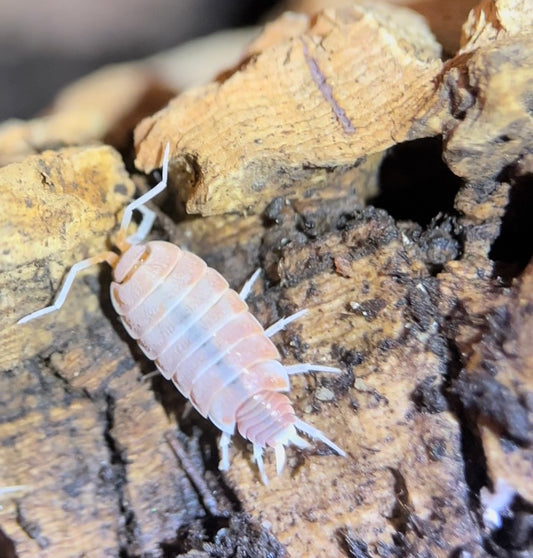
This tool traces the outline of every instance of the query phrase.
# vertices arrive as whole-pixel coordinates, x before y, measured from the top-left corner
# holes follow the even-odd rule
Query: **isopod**
[[[302,448],[310,446],[296,431],[303,432],[311,438],[322,441],[342,457],[346,454],[319,430],[297,418],[290,400],[284,392],[290,391],[289,375],[312,371],[338,373],[339,368],[310,364],[282,365],[280,354],[270,338],[307,311],[302,310],[277,322],[265,330],[250,312],[245,301],[260,270],[246,282],[239,294],[230,288],[226,280],[199,257],[171,243],[162,241],[144,241],[155,220],[155,213],[144,205],[167,187],[169,148],[168,143],[164,153],[161,181],[152,189],[128,205],[125,209],[115,245],[118,252],[107,251],[77,263],[69,270],[53,304],[21,318],[17,323],[22,324],[59,309],[63,305],[77,272],[95,264],[105,262],[112,266],[111,301],[126,330],[166,379],[171,380],[203,417],[207,417],[222,432],[219,444],[221,455],[219,469],[229,469],[229,444],[236,430],[253,444],[253,456],[264,484],[268,483],[263,461],[263,451],[267,446],[274,448],[277,474],[281,474],[285,461],[285,446],[289,444]],[[134,210],[140,211],[142,217],[136,233],[128,237],[127,232]]]

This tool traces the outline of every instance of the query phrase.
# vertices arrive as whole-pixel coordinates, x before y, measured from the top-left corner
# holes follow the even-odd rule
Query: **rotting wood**
[[[273,43],[261,53],[254,52],[243,66],[223,81],[192,89],[177,97],[161,112],[145,120],[136,128],[137,166],[147,173],[159,165],[162,147],[170,141],[173,173],[182,172],[189,176],[189,184],[183,193],[188,213],[219,214],[231,211],[260,212],[270,200],[281,191],[286,196],[301,196],[309,181],[324,185],[332,173],[341,172],[356,161],[406,139],[415,117],[425,106],[435,90],[434,80],[440,69],[439,49],[419,16],[396,8],[386,16],[381,8],[352,6],[338,12],[326,11],[309,20],[307,29],[302,33],[301,17],[293,20],[294,34],[289,33],[290,21],[284,21],[279,43]]]
[[[408,8],[424,17],[431,31],[442,46],[445,57],[452,56],[456,53],[459,47],[461,36],[461,27],[473,7],[477,5],[476,0],[448,0],[444,3],[440,0],[392,0],[388,3]],[[340,8],[349,3],[345,0],[288,0],[283,4],[287,10],[312,14],[328,8]],[[352,3],[359,3],[355,0]]]
[[[460,56],[443,67],[440,88],[411,132],[413,138],[444,132],[443,156],[465,182],[452,181],[453,201],[440,209],[449,213],[417,223],[419,206],[399,219],[395,203],[387,206],[388,212],[365,206],[377,190],[380,153],[365,169],[363,186],[356,168],[343,168],[340,176],[328,172],[310,188],[261,192],[266,208],[262,215],[223,215],[172,222],[168,217],[160,219],[154,232],[198,253],[225,275],[236,289],[259,264],[266,269],[249,302],[263,324],[306,305],[312,313],[278,338],[286,362],[301,360],[340,363],[346,372],[340,377],[313,376],[295,379],[291,395],[298,413],[336,439],[351,454],[346,460],[324,453],[320,444],[306,452],[291,451],[286,471],[266,489],[261,485],[244,444],[237,439],[231,450],[232,467],[224,483],[216,470],[216,433],[194,413],[183,414],[183,400],[158,377],[151,386],[137,381],[151,367],[118,326],[107,296],[109,272],[93,270],[77,281],[64,309],[12,338],[10,356],[16,364],[0,374],[2,402],[9,418],[0,425],[2,482],[7,485],[31,483],[35,490],[2,501],[1,524],[22,555],[69,556],[74,552],[139,554],[235,552],[237,546],[279,556],[284,553],[274,534],[292,555],[346,556],[352,549],[383,553],[482,556],[502,538],[491,537],[475,497],[503,478],[524,500],[530,498],[531,446],[523,426],[531,423],[530,349],[531,291],[528,238],[530,160],[522,155],[531,144],[523,112],[514,112],[525,89],[524,37],[507,36]],[[56,255],[46,255],[54,285],[44,277],[4,275],[10,319],[31,310],[26,288],[36,288],[43,298],[51,296],[66,265],[102,247],[107,228],[112,228],[124,199],[118,199],[110,212],[80,223],[80,233]],[[242,512],[234,513],[229,524],[208,520],[196,494],[161,436],[177,422],[191,440],[187,450],[212,491],[237,495]],[[492,131],[485,148],[473,149],[474,136],[506,126],[517,113],[522,127],[498,148]],[[441,151],[418,163],[406,180],[415,181],[424,168],[439,168]],[[47,336],[33,358],[21,355],[20,345]],[[499,86],[498,72],[510,70],[517,96]],[[433,198],[442,186],[429,173],[422,190]],[[62,231],[61,212],[46,223],[52,234]],[[34,238],[16,250],[41,250],[42,241]],[[14,228],[32,232],[31,213]],[[462,119],[453,100],[470,100]],[[96,157],[94,169],[116,176]],[[517,517],[529,509],[519,501],[514,503]],[[497,63],[500,45],[507,65]],[[487,105],[480,102],[485,94],[493,100]],[[513,108],[512,115],[493,106]],[[310,72],[302,50],[300,62]]]
[[[1,300],[2,331],[2,350],[0,356],[0,365],[4,370],[33,355],[53,343],[53,337],[43,328],[36,328],[35,335],[29,336],[14,324],[17,320],[36,306],[46,304],[57,288],[66,268],[91,253],[102,251],[106,244],[109,233],[116,225],[117,214],[134,192],[133,184],[118,153],[106,146],[94,146],[87,148],[70,148],[27,158],[24,162],[16,163],[0,168],[0,186],[4,219],[0,227],[0,234],[4,242],[1,259],[0,289],[2,293],[11,293],[16,296],[3,296]],[[25,341],[21,344],[21,334]]]

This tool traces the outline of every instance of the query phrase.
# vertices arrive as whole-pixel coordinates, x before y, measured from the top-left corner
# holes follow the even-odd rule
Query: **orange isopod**
[[[226,471],[229,467],[229,444],[235,429],[253,444],[253,455],[264,483],[268,483],[262,456],[264,447],[274,447],[277,473],[281,473],[285,460],[285,445],[291,443],[301,448],[309,446],[298,434],[297,430],[325,443],[342,457],[346,454],[319,430],[297,418],[289,398],[283,393],[290,390],[289,375],[313,371],[337,373],[337,368],[311,364],[282,365],[278,351],[270,337],[304,314],[303,310],[280,320],[265,330],[249,311],[245,300],[260,270],[251,277],[239,294],[230,288],[226,280],[199,257],[169,242],[159,241],[143,242],[155,219],[155,213],[143,205],[167,187],[169,144],[165,150],[161,181],[152,189],[126,207],[115,245],[121,254],[109,251],[76,263],[70,270],[53,304],[24,317],[17,323],[22,324],[60,308],[64,302],[76,274],[87,267],[106,261],[113,269],[111,296],[113,305],[129,335],[135,339],[146,356],[154,361],[161,374],[172,382],[203,416],[209,418],[222,432],[220,441],[221,457],[219,468]],[[127,238],[127,231],[135,208],[141,212],[142,219],[136,233]]]

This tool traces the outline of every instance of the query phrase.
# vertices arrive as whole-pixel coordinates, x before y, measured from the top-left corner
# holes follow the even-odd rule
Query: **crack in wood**
[[[139,530],[135,513],[128,500],[126,492],[128,480],[127,477],[127,459],[123,456],[123,451],[119,444],[115,439],[112,433],[114,427],[115,417],[115,400],[111,394],[105,394],[105,426],[104,438],[110,454],[110,462],[115,474],[115,487],[117,492],[119,512],[123,519],[123,524],[118,536],[122,539],[121,544],[122,554],[138,550],[139,546]]]

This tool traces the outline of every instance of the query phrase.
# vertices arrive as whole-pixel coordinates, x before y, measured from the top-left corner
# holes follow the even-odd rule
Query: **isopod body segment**
[[[145,195],[133,202],[126,208],[116,243],[119,254],[109,251],[79,262],[71,268],[53,304],[20,319],[21,324],[60,308],[77,273],[88,266],[105,261],[112,266],[111,300],[126,330],[166,379],[170,380],[204,417],[208,418],[222,431],[220,468],[226,470],[229,466],[228,446],[235,429],[253,444],[255,461],[258,465],[263,481],[268,482],[261,455],[265,447],[274,447],[278,474],[282,470],[285,459],[285,446],[291,444],[306,448],[307,442],[297,434],[297,429],[325,443],[340,455],[346,454],[321,432],[297,418],[286,392],[290,390],[289,375],[311,371],[340,372],[337,368],[308,364],[285,366],[280,361],[280,353],[269,338],[306,312],[301,311],[277,322],[265,331],[248,309],[245,299],[257,274],[246,284],[240,294],[232,290],[221,274],[206,265],[202,259],[168,242],[160,241],[143,242],[156,216],[144,204],[164,189],[167,182],[169,148],[168,144],[164,156],[162,181]],[[127,238],[126,233],[134,209],[142,213],[142,220],[136,233]]]
[[[153,360],[164,377],[172,381],[184,396],[188,398],[202,415],[209,418],[221,431],[232,434],[237,423],[241,433],[245,436],[250,421],[245,419],[241,408],[250,396],[265,391],[287,391],[289,387],[288,373],[278,361],[280,357],[277,349],[248,309],[246,304],[219,273],[208,267],[202,259],[168,242],[154,241],[136,247],[126,252],[115,267],[111,293],[113,305],[129,334],[135,339],[147,357]],[[269,435],[265,432],[261,438],[262,446],[273,441],[276,433]],[[285,404],[286,396],[275,400],[280,410]],[[280,415],[277,422],[283,428],[284,415]]]

